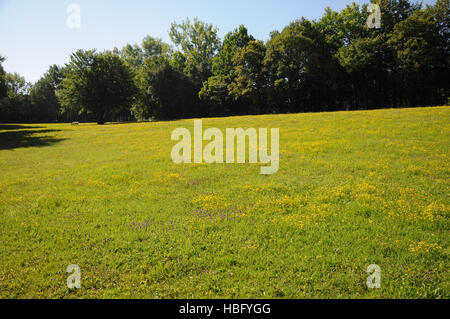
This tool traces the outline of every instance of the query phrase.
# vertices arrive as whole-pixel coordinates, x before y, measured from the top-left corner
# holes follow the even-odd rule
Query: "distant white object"
[[[70,124],[75,125],[79,125],[79,122],[73,122]]]

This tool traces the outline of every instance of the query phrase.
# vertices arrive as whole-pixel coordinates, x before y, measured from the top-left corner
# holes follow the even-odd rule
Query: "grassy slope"
[[[303,298],[307,297],[362,298],[436,298],[449,297],[449,191],[450,107],[375,111],[243,117],[204,120],[203,127],[280,127],[280,171],[272,176],[259,175],[259,165],[244,164],[178,165],[171,162],[171,131],[177,127],[193,128],[193,121],[111,125],[0,125],[0,298],[47,297],[53,298],[90,297],[135,297],[156,298],[227,297]],[[75,263],[81,266],[83,288],[72,293],[66,286],[66,266]],[[377,290],[366,289],[367,265],[377,263],[382,270],[382,288]]]

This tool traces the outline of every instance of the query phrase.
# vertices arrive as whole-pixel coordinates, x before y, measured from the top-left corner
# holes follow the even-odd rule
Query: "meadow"
[[[193,120],[144,123],[79,124],[0,124],[0,298],[449,298],[449,195],[450,107],[423,108],[305,114],[270,115],[203,119],[203,126],[222,129],[237,127],[280,128],[280,167],[276,175],[260,175],[260,164],[174,164],[171,159],[171,132],[178,127],[193,128]],[[81,289],[68,290],[66,267],[77,263],[81,269]],[[367,289],[367,266],[377,263],[381,270],[381,289]]]

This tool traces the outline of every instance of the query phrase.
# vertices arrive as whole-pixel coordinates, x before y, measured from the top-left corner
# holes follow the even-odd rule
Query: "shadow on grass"
[[[26,130],[12,131],[9,129],[11,131],[0,132],[0,150],[11,150],[16,148],[31,147],[38,147],[49,146],[67,139],[51,137],[53,136],[42,136],[41,134],[58,132],[62,130],[55,130],[51,129],[45,130],[29,130],[33,127],[21,127],[23,128],[27,128]],[[39,134],[39,136],[35,136],[35,134]]]
[[[119,125],[135,124],[139,122],[108,122],[102,125],[104,126]]]
[[[28,129],[33,129],[44,128],[43,126],[39,127],[40,126],[28,126],[17,124],[0,124],[0,131],[5,130],[11,130]]]

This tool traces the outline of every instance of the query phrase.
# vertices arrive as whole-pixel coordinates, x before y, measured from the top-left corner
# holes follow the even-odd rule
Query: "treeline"
[[[302,19],[292,22],[282,30],[272,32],[267,42],[256,40],[243,25],[227,34],[221,42],[214,26],[195,19],[172,24],[170,31],[171,45],[148,35],[140,45],[135,44],[103,52],[79,50],[71,55],[70,62],[62,67],[53,66],[32,86],[17,74],[6,74],[0,66],[0,122],[96,121],[101,124],[107,121],[124,121],[295,112],[305,112],[442,105],[449,103],[450,93],[449,0],[437,0],[435,5],[426,7],[408,0],[372,0],[380,6],[382,27],[378,29],[369,29],[366,23],[369,13],[367,4],[360,6],[354,3],[339,12],[326,9],[324,15],[317,21]]]

